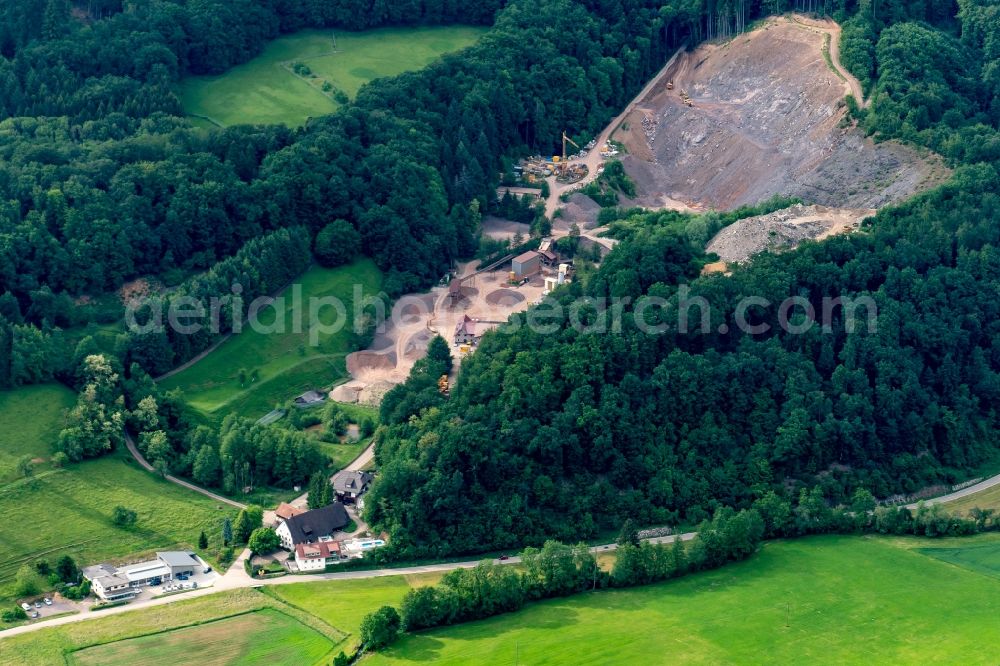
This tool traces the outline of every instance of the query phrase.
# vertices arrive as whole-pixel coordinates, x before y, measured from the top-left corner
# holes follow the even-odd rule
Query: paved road
[[[196,485],[172,475],[166,475],[165,478],[171,482],[215,500],[229,505],[239,509],[244,509],[247,505],[238,502],[222,496],[200,487]],[[156,473],[153,467],[142,455],[137,448],[130,434],[126,430],[125,435],[126,447],[139,464],[148,471]]]
[[[336,580],[352,580],[448,571],[475,567],[482,559],[407,567],[366,570],[352,570],[340,572],[310,575],[289,575],[278,578],[259,580],[252,579],[245,572],[243,562],[249,551],[244,551],[226,574],[211,587],[194,590],[180,594],[108,609],[95,613],[88,612],[61,617],[0,631],[0,639],[46,628],[108,616],[218,593],[222,591],[241,588]],[[590,548],[593,553],[615,552],[617,544],[611,543]],[[649,543],[659,544],[672,542],[677,536],[646,538]],[[694,532],[679,535],[682,541],[688,541],[696,537]],[[511,557],[500,564],[516,564],[520,562],[520,557]]]
[[[963,498],[987,489],[1000,485],[1000,474],[998,474],[966,488],[944,495],[934,498],[923,500],[924,505],[931,505],[945,503]],[[907,504],[905,508],[915,509],[920,502]]]

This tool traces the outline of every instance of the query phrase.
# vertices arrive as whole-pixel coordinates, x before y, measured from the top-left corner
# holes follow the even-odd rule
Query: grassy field
[[[318,663],[333,650],[334,643],[325,636],[288,615],[272,609],[265,609],[205,624],[88,648],[72,654],[71,663],[87,666],[113,666],[132,663],[157,663],[178,666],[224,666],[238,664],[242,666],[306,666]]]
[[[935,547],[921,548],[919,552],[957,566],[991,576],[1000,578],[1000,541],[992,543],[977,544],[961,548],[939,548]]]
[[[310,117],[333,113],[339,106],[328,92],[322,90],[324,81],[352,98],[362,85],[376,78],[391,76],[424,67],[446,53],[459,50],[472,44],[485,32],[485,28],[458,26],[443,27],[389,28],[354,33],[337,30],[335,50],[332,30],[308,30],[276,39],[268,45],[260,56],[221,75],[188,78],[181,82],[180,96],[185,109],[203,126],[208,119],[222,125],[249,123],[282,123],[292,126],[301,125]],[[312,72],[312,76],[297,76],[290,69],[291,62],[304,63]]]
[[[268,594],[314,615],[326,623],[349,635],[352,646],[356,642],[362,617],[384,605],[398,606],[406,592],[413,587],[436,584],[442,574],[429,573],[415,576],[396,576],[359,580],[330,581],[272,586],[266,589]]]
[[[83,564],[169,548],[193,546],[203,528],[213,541],[217,540],[222,518],[236,511],[142,471],[126,452],[122,451],[97,459],[55,470],[42,463],[32,478],[0,482],[0,512],[9,518],[0,523],[0,602],[11,598],[11,580],[21,565],[41,557],[51,560],[68,553]],[[13,456],[30,455],[47,460],[61,423],[63,410],[74,403],[73,393],[61,386],[47,385],[0,393],[0,459],[4,464]],[[117,528],[110,523],[114,506],[122,505],[138,512],[138,523],[130,529]]]
[[[995,663],[995,655],[986,646],[1000,644],[1000,581],[932,558],[910,548],[932,542],[847,537],[827,537],[767,544],[757,556],[746,562],[673,582],[625,591],[607,591],[536,604],[519,613],[406,637],[385,653],[365,658],[365,665],[419,663],[452,664],[579,664],[642,663],[646,664],[803,663],[965,663]],[[966,541],[935,542],[939,548],[965,547]]]
[[[989,645],[1000,644],[1000,583],[995,574],[1000,556],[1000,533],[964,539],[935,540],[910,538],[824,537],[768,543],[749,561],[667,583],[621,591],[605,591],[533,604],[523,611],[483,621],[407,636],[385,653],[366,657],[364,665],[420,662],[440,664],[586,664],[861,663],[993,663]],[[244,588],[136,612],[43,630],[0,641],[0,664],[60,664],[70,652],[271,607],[285,613],[337,643],[335,650],[352,648],[362,616],[384,604],[397,605],[409,587],[437,582],[439,574],[343,581],[324,581],[268,586],[263,593]],[[98,654],[128,655],[131,641],[75,654],[78,658]],[[268,632],[254,631],[254,650],[267,651],[278,641]],[[176,636],[204,636],[217,627],[202,625],[208,629],[176,631]],[[185,664],[184,655],[154,662]],[[125,656],[113,661],[80,663],[128,663]],[[993,568],[990,576],[979,572],[981,567]]]
[[[381,285],[381,274],[372,261],[365,259],[337,269],[310,268],[295,284],[280,294],[285,298],[281,312],[282,330],[271,333],[257,332],[247,327],[197,363],[161,382],[164,389],[181,388],[189,404],[210,419],[220,421],[223,416],[232,412],[251,417],[262,417],[278,403],[282,403],[311,388],[329,385],[345,375],[344,357],[349,352],[352,320],[338,333],[318,335],[319,345],[311,346],[308,322],[309,298],[335,296],[344,303],[349,317],[352,312],[354,285],[360,285],[365,295],[377,294]],[[260,320],[266,327],[275,324],[275,307],[261,310]],[[329,307],[319,313],[323,324],[332,324],[337,314]],[[301,317],[297,316],[294,295],[297,284],[301,289]],[[240,383],[240,370],[246,374],[246,380]]]
[[[75,657],[88,658],[88,649],[98,645],[106,647],[94,652],[101,655],[130,644],[129,639],[180,629],[175,635],[183,638],[204,635],[193,626],[208,623],[209,631],[220,626],[234,628],[215,622],[250,612],[272,609],[291,618],[324,637],[332,645],[337,645],[344,640],[344,634],[313,616],[252,589],[247,588],[222,592],[118,615],[96,616],[86,622],[72,623],[4,639],[0,632],[0,666],[9,666],[29,664],[33,666],[56,666],[74,662]],[[261,655],[278,644],[287,651],[278,654],[292,654],[296,648],[285,643],[288,633],[278,633],[275,638],[259,628],[245,637],[228,632],[225,641],[235,643],[231,659],[222,663],[243,663],[240,652],[252,638],[251,654]],[[201,648],[166,659],[138,658],[110,663],[159,664],[220,663],[203,660]],[[294,663],[306,666],[316,662],[303,659],[297,662],[263,661],[259,663]],[[318,645],[315,635],[296,628],[297,632]]]
[[[950,502],[944,503],[944,507],[951,511],[964,515],[973,508],[992,509],[1000,511],[1000,485],[998,485]]]
[[[220,526],[225,516],[235,517],[235,510],[142,471],[127,453],[116,453],[106,457],[38,475],[34,483],[17,482],[0,487],[0,510],[4,515],[23,517],[0,522],[0,599],[9,598],[11,579],[22,564],[43,557],[52,561],[67,552],[83,565],[171,548],[193,548],[202,529],[210,538],[210,549],[219,539]],[[118,504],[138,512],[138,522],[133,528],[116,528],[111,522],[112,510]],[[30,529],[25,526],[25,519],[30,519]]]
[[[55,440],[62,423],[62,411],[73,406],[76,396],[62,385],[51,384],[26,387],[13,391],[0,391],[0,484],[10,483],[20,476],[15,468],[22,457],[31,456],[35,461],[33,470],[40,475],[50,468],[48,461],[51,454],[51,445]]]

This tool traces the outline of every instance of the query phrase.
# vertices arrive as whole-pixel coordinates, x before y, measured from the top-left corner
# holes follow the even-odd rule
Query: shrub
[[[10,609],[4,611],[0,614],[0,618],[5,624],[27,619],[27,614],[20,606],[16,606]]]
[[[120,505],[113,508],[112,523],[118,527],[131,527],[136,523],[137,515],[135,511]]]
[[[273,528],[266,527],[260,527],[253,531],[248,540],[248,546],[253,554],[264,554],[272,552],[278,548],[280,544],[280,539]]]
[[[361,622],[360,637],[363,644],[369,649],[376,650],[386,646],[395,641],[401,628],[401,620],[399,614],[393,606],[383,606],[376,611],[365,616]]]

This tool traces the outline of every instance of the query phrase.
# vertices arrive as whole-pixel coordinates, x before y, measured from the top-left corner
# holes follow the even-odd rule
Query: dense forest
[[[866,26],[872,60],[858,71],[868,76],[872,105],[851,110],[861,126],[879,139],[898,138],[941,152],[957,169],[950,183],[876,215],[861,233],[806,245],[794,252],[763,255],[727,276],[698,277],[706,221],[671,213],[614,212],[623,241],[593,274],[556,293],[542,308],[552,309],[555,333],[535,334],[522,315],[508,329],[488,336],[466,363],[448,399],[434,395],[429,377],[440,368],[417,367],[412,378],[383,404],[383,434],[377,454],[382,472],[368,503],[370,519],[393,534],[392,547],[408,555],[504,548],[554,537],[570,540],[594,536],[631,518],[646,524],[697,523],[722,506],[747,507],[768,492],[795,498],[799,488],[817,487],[831,503],[847,502],[859,486],[880,497],[965,478],[970,470],[996,458],[997,400],[1000,395],[1000,338],[995,297],[1000,284],[997,105],[993,83],[994,7],[962,3],[962,9],[928,5],[862,7],[849,24]],[[794,295],[818,307],[824,298],[871,298],[877,307],[876,326],[849,326],[843,308],[834,308],[828,331],[815,324],[806,333],[784,331],[779,325],[778,304]],[[621,333],[608,336],[613,310],[601,308],[600,299],[645,296],[664,298],[673,309],[640,313],[625,305]],[[683,334],[675,324],[684,299],[704,298],[712,314],[707,330]],[[766,334],[750,335],[731,325],[737,304],[746,296],[765,297],[772,305],[753,309],[751,323],[770,326]],[[569,305],[582,297],[593,302],[583,319],[590,331],[571,325]],[[667,324],[662,335],[644,332],[657,324]]]
[[[578,3],[567,0],[521,0],[496,13],[499,3],[263,2],[129,2],[107,19],[80,23],[70,13],[70,3],[52,0],[41,9],[46,18],[39,35],[28,17],[40,15],[37,1],[7,4],[9,31],[0,70],[0,248],[0,311],[9,325],[64,329],[91,315],[85,298],[117,288],[125,281],[141,275],[162,276],[169,285],[233,255],[250,240],[279,228],[302,227],[312,235],[336,219],[346,219],[361,233],[362,247],[388,274],[385,285],[391,296],[431,283],[456,259],[475,251],[476,219],[469,204],[487,209],[503,156],[551,150],[564,127],[582,136],[592,134],[636,91],[686,34],[689,15],[662,17],[659,2]],[[477,45],[421,71],[370,84],[341,113],[315,120],[304,130],[244,126],[215,131],[189,128],[172,87],[187,72],[216,72],[254,56],[273,35],[312,24],[357,28],[389,23],[490,22],[496,12],[495,27]],[[69,370],[59,366],[11,373],[28,363],[5,364],[0,383],[17,384]],[[151,366],[141,352],[135,356],[151,372],[182,362],[205,347],[197,340]],[[38,337],[28,331],[5,337],[13,357],[26,357],[27,339]],[[132,359],[128,344],[121,346],[126,369]]]
[[[224,294],[236,278],[254,294],[271,293],[307,266],[317,233],[341,219],[355,228],[361,247],[386,273],[390,296],[431,284],[457,259],[476,252],[479,212],[495,205],[493,192],[505,161],[522,154],[551,152],[564,129],[585,141],[603,126],[682,43],[735,33],[765,13],[801,8],[845,19],[843,58],[871,95],[872,106],[851,105],[854,120],[878,139],[899,138],[940,152],[957,170],[950,184],[879,214],[866,232],[762,258],[726,277],[698,277],[707,222],[621,211],[624,240],[598,269],[556,295],[553,300],[652,295],[677,302],[682,281],[713,306],[712,333],[645,335],[626,306],[620,335],[581,333],[562,318],[551,336],[526,329],[486,337],[446,401],[434,385],[445,359],[429,357],[384,403],[378,460],[382,473],[369,502],[369,519],[392,534],[392,551],[412,555],[586,538],[629,517],[643,523],[698,522],[720,506],[746,507],[765,494],[817,485],[833,503],[847,499],[858,485],[882,495],[958,476],[993,456],[1000,362],[996,325],[998,152],[997,11],[988,2],[771,2],[628,0],[395,1],[191,0],[12,0],[0,12],[0,387],[58,379],[82,390],[59,445],[70,460],[101,454],[120,443],[119,421],[128,422],[142,450],[160,466],[224,486],[302,481],[320,464],[306,443],[235,420],[220,433],[190,427],[178,395],[161,394],[149,377],[189,359],[215,342],[213,335],[121,334],[112,354],[99,355],[92,340],[75,341],[74,326],[121,316],[92,304],[136,277],[156,276],[180,295]],[[295,130],[277,125],[195,129],[183,118],[174,85],[187,74],[221,72],[256,55],[273,36],[307,27],[347,28],[456,22],[494,25],[478,44],[420,71],[372,82],[338,112]],[[747,335],[715,327],[749,293],[777,303],[786,297],[869,296],[878,304],[878,328],[849,330],[837,319],[829,333]],[[596,305],[582,314],[593,325],[610,316]],[[757,310],[760,321],[773,323],[776,311]],[[88,427],[97,420],[116,426],[102,431]]]

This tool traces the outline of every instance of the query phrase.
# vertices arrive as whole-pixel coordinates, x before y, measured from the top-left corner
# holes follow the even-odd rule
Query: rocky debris
[[[797,204],[768,214],[742,219],[723,229],[709,243],[705,251],[718,255],[727,264],[743,262],[761,251],[793,248],[803,241],[816,239],[837,232],[848,231],[872,211],[861,209],[832,209],[822,206]]]
[[[659,124],[659,117],[647,113],[643,115],[641,122],[642,128],[649,146],[652,147],[656,137],[657,128]]]
[[[393,382],[383,381],[379,381],[371,384],[363,388],[358,395],[358,403],[365,406],[379,407],[384,396],[397,385]]]
[[[631,149],[622,161],[627,172],[637,184],[636,204],[656,208],[664,196],[722,211],[758,202],[779,193],[822,205],[873,208],[895,202],[945,180],[950,173],[937,156],[922,156],[913,149],[890,141],[876,144],[859,130],[847,127],[844,84],[827,66],[822,56],[822,36],[779,19],[724,46],[704,45],[678,59],[673,81],[678,90],[655,90],[641,102],[643,117],[634,117],[630,127],[616,137]],[[696,102],[689,107],[679,92],[690,92]]]
[[[342,384],[334,388],[329,395],[330,399],[336,402],[351,404],[356,404],[358,401],[359,394],[363,388],[361,385]]]
[[[580,193],[573,193],[563,208],[562,218],[556,220],[556,224],[565,224],[567,228],[575,223],[582,229],[588,229],[596,226],[601,208],[592,198]]]

